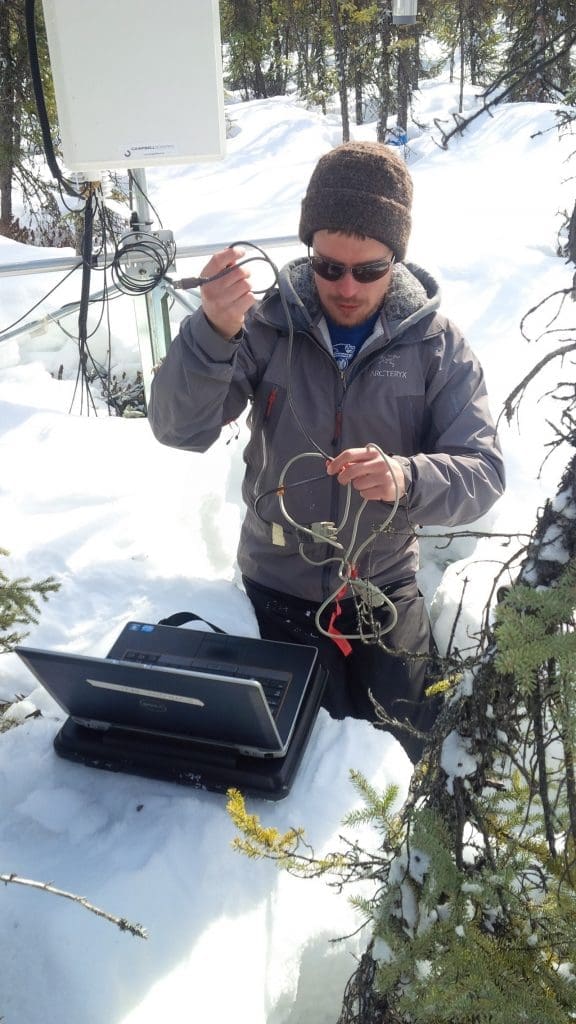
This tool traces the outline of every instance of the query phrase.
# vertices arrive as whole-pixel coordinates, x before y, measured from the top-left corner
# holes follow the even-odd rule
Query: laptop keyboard
[[[123,653],[122,660],[140,664],[214,674],[219,674],[235,679],[256,680],[261,684],[265,698],[274,717],[277,713],[286,694],[291,678],[291,673],[278,670],[263,669],[255,666],[244,665],[240,668],[234,665],[204,659],[190,658],[152,652],[129,650]]]

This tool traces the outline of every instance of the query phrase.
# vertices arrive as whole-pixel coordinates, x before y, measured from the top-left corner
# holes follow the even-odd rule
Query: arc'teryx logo
[[[407,379],[407,371],[395,365],[401,358],[401,353],[394,353],[396,354],[384,355],[380,357],[371,371],[371,375],[381,377],[396,378]]]

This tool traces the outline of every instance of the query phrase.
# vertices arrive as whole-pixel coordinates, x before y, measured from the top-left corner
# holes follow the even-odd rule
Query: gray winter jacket
[[[148,417],[156,438],[164,444],[197,452],[205,451],[218,437],[223,425],[238,418],[250,401],[251,438],[246,447],[243,492],[246,509],[237,559],[242,573],[263,586],[320,603],[337,589],[341,550],[299,528],[325,522],[337,524],[338,540],[349,554],[361,549],[358,572],[379,586],[410,576],[418,568],[418,543],[413,531],[416,525],[452,526],[468,523],[484,514],[504,491],[502,455],[488,406],[482,368],[456,327],[438,313],[439,291],[433,278],[414,264],[398,264],[375,330],[344,373],[337,368],[307,259],[285,266],[278,284],[248,315],[242,336],[228,343],[211,327],[201,309],[185,319],[153,381]],[[378,534],[392,506],[370,500],[356,523],[361,496],[325,474],[325,457],[371,442],[400,459],[408,488],[391,523]],[[276,490],[283,484],[284,516]],[[286,312],[294,325],[291,337]]]

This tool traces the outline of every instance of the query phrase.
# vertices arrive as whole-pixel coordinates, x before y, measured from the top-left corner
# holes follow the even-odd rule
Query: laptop
[[[315,647],[139,622],[128,622],[105,659],[18,646],[15,651],[69,717],[55,740],[56,751],[62,756],[100,767],[164,778],[222,792],[234,785],[250,794],[277,799],[287,794],[310,734],[320,703],[325,680]]]

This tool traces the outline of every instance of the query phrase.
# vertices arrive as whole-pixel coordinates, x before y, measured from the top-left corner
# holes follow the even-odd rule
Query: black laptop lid
[[[174,736],[234,747],[244,753],[262,756],[283,756],[287,749],[302,702],[313,675],[317,655],[316,648],[144,623],[131,622],[125,626],[106,659],[100,659],[23,647],[15,650],[50,694],[75,721],[95,728],[109,726]],[[263,696],[257,675],[269,671],[289,678],[286,694],[274,718]],[[186,661],[191,667],[178,667]]]
[[[279,642],[220,633],[216,634],[208,631],[132,621],[126,624],[107,657],[130,661],[137,650],[143,659],[160,653],[158,664],[168,667],[172,665],[191,668],[198,670],[203,667],[229,676],[259,679],[260,674],[266,677],[278,673],[290,681],[280,706],[274,714],[275,725],[284,747],[289,739],[307,688],[310,684],[317,662],[317,649],[311,646]]]

